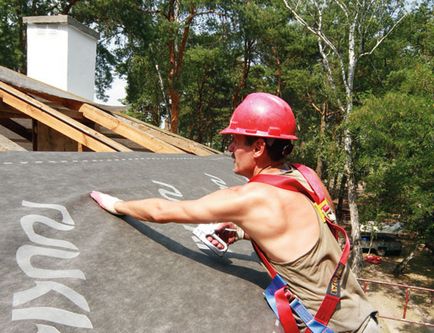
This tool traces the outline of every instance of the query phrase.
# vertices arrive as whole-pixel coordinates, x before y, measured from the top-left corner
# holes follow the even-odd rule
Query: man
[[[123,201],[99,192],[92,192],[91,196],[105,209],[112,213],[129,215],[139,220],[160,223],[214,223],[218,221],[232,221],[220,224],[217,230],[218,235],[230,244],[239,239],[251,239],[263,253],[273,267],[287,282],[293,294],[300,299],[311,313],[315,314],[320,306],[331,277],[340,259],[341,250],[326,223],[322,223],[312,201],[305,195],[297,191],[290,191],[263,182],[251,181],[244,185],[217,191],[196,200],[172,201],[156,198],[132,201]],[[232,140],[228,148],[234,160],[234,172],[251,180],[259,175],[283,175],[288,178],[294,178],[306,188],[312,190],[309,184],[297,169],[285,163],[285,159],[292,151],[292,140],[296,140],[296,123],[291,109],[285,101],[276,96],[265,93],[255,93],[247,96],[234,112],[229,126],[220,133],[232,135]],[[379,332],[374,318],[375,310],[371,307],[352,273],[346,267],[342,279],[340,303],[332,315],[328,327],[335,332]],[[316,175],[316,179],[330,202],[330,197]],[[297,325],[302,330],[305,326],[296,315]],[[223,247],[214,239],[208,238],[218,247]]]

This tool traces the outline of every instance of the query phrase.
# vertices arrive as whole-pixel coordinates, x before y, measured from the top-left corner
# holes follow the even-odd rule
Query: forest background
[[[359,245],[360,225],[372,220],[376,224],[399,221],[413,236],[414,251],[421,243],[432,249],[434,243],[433,204],[433,99],[434,93],[433,70],[434,36],[433,2],[426,0],[413,3],[407,1],[351,0],[271,1],[243,0],[173,0],[151,1],[127,0],[0,0],[0,65],[26,74],[26,31],[22,18],[26,16],[68,14],[100,33],[97,54],[96,88],[98,97],[104,100],[115,73],[127,81],[126,103],[131,115],[158,126],[164,121],[168,130],[223,151],[229,142],[217,132],[226,126],[234,108],[249,92],[262,91],[277,94],[290,103],[297,118],[299,139],[292,160],[306,164],[315,169],[337,199],[337,213],[341,216],[343,207],[349,207],[354,258],[353,267],[357,273],[362,263]],[[404,266],[395,271],[402,274]]]

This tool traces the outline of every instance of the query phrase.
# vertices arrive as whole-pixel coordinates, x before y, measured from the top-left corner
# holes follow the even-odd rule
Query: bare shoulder
[[[238,187],[237,191],[242,195],[250,197],[252,200],[259,199],[263,200],[269,198],[274,199],[278,196],[284,196],[285,198],[298,197],[299,193],[291,191],[284,190],[272,185],[267,184],[258,182],[252,182]]]
[[[259,199],[263,199],[265,194],[269,194],[274,191],[273,187],[267,184],[255,182],[251,182],[241,186],[239,186],[235,189],[238,193],[241,196],[252,199],[252,200]]]

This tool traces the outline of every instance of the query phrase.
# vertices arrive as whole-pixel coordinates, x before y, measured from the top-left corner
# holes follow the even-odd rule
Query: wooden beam
[[[2,102],[1,97],[0,95],[0,119],[19,118],[28,118],[28,116],[14,109],[8,105]]]
[[[46,93],[39,91],[23,88],[24,89],[19,89],[26,94],[38,97],[35,99],[44,99],[48,101],[50,101],[59,105],[62,105],[67,108],[77,110],[78,108],[83,102],[73,100],[62,97],[60,97]]]
[[[4,136],[0,134],[0,152],[9,151],[28,151],[14,142],[10,140]]]
[[[85,103],[78,110],[83,113],[84,117],[93,121],[103,127],[108,129],[121,136],[128,139],[153,152],[162,153],[184,153],[184,151],[159,139],[148,133],[144,132],[138,128],[124,122],[104,111],[89,104]]]
[[[116,118],[125,120],[129,124],[141,130],[146,133],[181,149],[187,152],[194,154],[198,156],[208,156],[216,154],[221,154],[221,152],[205,146],[193,141],[173,133],[165,131],[154,126],[146,123],[134,118],[118,112],[111,112]]]
[[[94,151],[101,152],[126,151],[131,151],[130,149],[114,141],[95,131],[75,120],[53,109],[31,97],[8,85],[0,81],[0,95],[2,96],[3,102],[39,121],[68,137],[89,148]]]
[[[0,125],[8,129],[13,132],[29,141],[32,141],[32,130],[27,128],[16,122],[11,119],[1,119],[0,117]]]

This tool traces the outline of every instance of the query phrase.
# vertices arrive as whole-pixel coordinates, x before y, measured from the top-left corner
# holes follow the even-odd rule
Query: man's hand
[[[219,223],[214,232],[225,242],[229,245],[234,243],[234,242],[244,238],[244,231],[238,226],[231,222],[227,222],[223,223]],[[208,236],[208,240],[215,246],[220,249],[222,249],[225,247],[212,237]]]
[[[113,214],[120,215],[122,215],[120,213],[116,211],[115,207],[115,203],[123,201],[120,199],[101,192],[95,191],[91,191],[90,195],[102,208]]]

